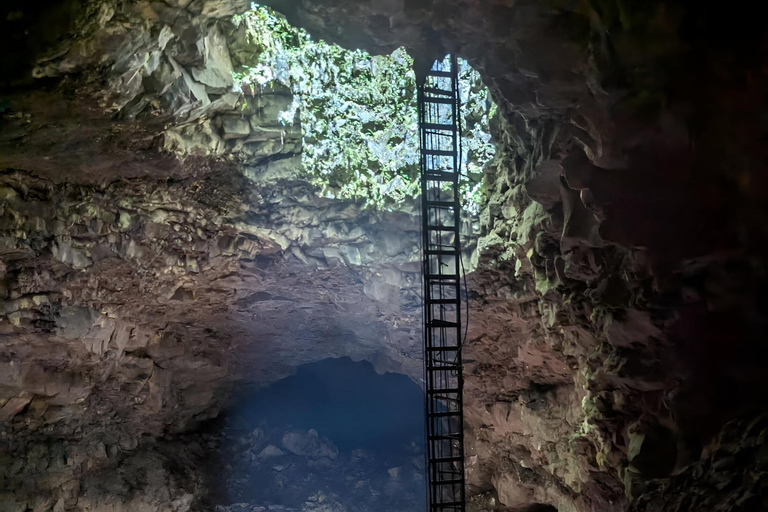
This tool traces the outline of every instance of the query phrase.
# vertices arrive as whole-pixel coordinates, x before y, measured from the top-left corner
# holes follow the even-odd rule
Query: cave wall
[[[411,211],[372,212],[360,202],[332,200],[318,196],[318,190],[298,178],[300,141],[278,125],[277,114],[293,100],[288,91],[272,88],[223,95],[224,100],[166,127],[156,119],[129,119],[124,109],[106,117],[90,93],[78,88],[92,85],[92,75],[32,93],[13,91],[6,98],[1,140],[4,169],[0,174],[0,453],[0,507],[4,510],[184,510],[205,508],[207,458],[217,451],[216,436],[190,435],[226,408],[232,390],[264,385],[291,374],[298,366],[332,356],[370,360],[379,372],[393,371],[420,378],[420,333],[418,220]],[[201,101],[182,94],[179,99],[188,114]],[[169,86],[187,80],[182,73],[166,76]],[[225,155],[237,153],[245,158],[235,161]]]
[[[420,376],[417,227],[408,214],[364,216],[357,204],[320,199],[302,184],[269,185],[259,193],[240,171],[221,169],[177,181],[142,179],[118,181],[106,187],[53,183],[25,172],[9,171],[2,174],[2,314],[0,380],[3,457],[0,502],[14,511],[58,506],[60,510],[100,510],[119,496],[126,510],[167,510],[164,496],[185,511],[204,494],[201,440],[167,441],[206,422],[227,407],[229,391],[244,386],[263,385],[291,374],[297,366],[333,356],[369,360],[380,370]],[[388,239],[388,254],[375,249]],[[281,253],[279,242],[297,245]],[[403,227],[411,225],[412,237],[403,236]],[[151,468],[158,478],[141,476]]]
[[[765,168],[765,30],[746,4],[717,9],[693,2],[427,1],[276,0],[270,3],[316,36],[377,53],[406,44],[420,66],[450,50],[468,59],[482,74],[502,114],[497,130],[498,156],[486,172],[482,232],[470,281],[470,331],[465,351],[469,482],[481,508],[550,504],[561,510],[759,510],[765,506],[765,399]],[[213,41],[237,41],[225,20],[246,8],[245,1],[197,0],[158,2],[89,2],[70,9],[77,32],[27,67],[39,81],[15,90],[5,101],[0,160],[4,167],[3,212],[4,362],[25,361],[4,372],[5,453],[25,454],[25,464],[5,474],[6,483],[52,467],[57,448],[44,450],[51,462],[38,463],[29,446],[8,441],[45,427],[50,411],[70,411],[70,438],[99,443],[74,427],[98,423],[112,469],[125,463],[113,430],[121,409],[110,400],[108,420],[89,420],[105,395],[128,403],[125,415],[144,425],[143,410],[172,388],[177,412],[151,415],[149,439],[169,428],[183,430],[196,415],[210,416],[236,371],[217,358],[245,333],[269,340],[275,331],[259,318],[280,318],[276,325],[293,324],[283,305],[286,291],[301,290],[292,300],[316,304],[302,329],[341,310],[385,311],[380,327],[362,345],[374,354],[405,303],[410,325],[384,348],[383,362],[413,358],[418,346],[418,305],[408,291],[418,276],[413,244],[383,256],[371,241],[379,234],[385,247],[399,243],[397,214],[389,231],[375,227],[359,240],[351,225],[363,214],[352,204],[321,203],[291,177],[286,161],[298,148],[267,134],[250,99],[227,93],[227,58]],[[230,166],[159,152],[240,154],[247,145],[254,150],[240,164]],[[193,507],[202,485],[187,477],[187,485],[168,484],[179,511]],[[52,500],[62,510],[89,509],[63,491]],[[362,321],[355,329],[324,328],[347,342],[367,330]],[[272,267],[277,254],[291,254],[297,268]],[[335,263],[321,283],[306,270]],[[138,483],[125,492],[139,498],[154,494]],[[246,367],[259,367],[262,356],[244,351]],[[212,386],[200,382],[197,363],[202,359]],[[316,351],[341,355],[348,342]],[[244,104],[250,120],[231,113]],[[161,453],[142,463],[163,464]],[[414,359],[404,365],[415,373],[420,364]],[[275,354],[297,354],[295,344]],[[119,388],[143,382],[138,392]],[[162,381],[169,366],[175,381]],[[152,498],[146,510],[162,510]]]

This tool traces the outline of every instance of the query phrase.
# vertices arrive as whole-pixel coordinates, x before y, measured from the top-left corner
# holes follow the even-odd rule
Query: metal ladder
[[[453,55],[435,63],[425,77],[418,80],[419,125],[421,142],[422,237],[424,300],[424,351],[428,500],[428,512],[465,512],[465,496],[463,409],[463,383],[461,353],[461,270],[459,181],[461,158],[458,77],[457,61]]]

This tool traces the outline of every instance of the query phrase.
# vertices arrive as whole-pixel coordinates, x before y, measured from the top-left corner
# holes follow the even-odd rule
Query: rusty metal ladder
[[[442,61],[436,61],[426,76],[418,80],[418,101],[421,148],[422,234],[424,313],[424,352],[428,501],[428,512],[465,512],[465,492],[463,413],[463,383],[461,353],[461,270],[459,178],[461,161],[460,106],[457,59],[449,55]]]

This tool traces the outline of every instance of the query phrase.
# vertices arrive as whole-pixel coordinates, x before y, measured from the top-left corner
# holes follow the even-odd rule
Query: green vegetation
[[[412,70],[412,60],[402,48],[387,56],[373,56],[362,50],[349,51],[323,41],[313,41],[305,31],[291,26],[279,15],[269,9],[254,4],[252,11],[233,19],[238,27],[245,25],[253,62],[242,62],[235,78],[241,84],[264,84],[277,81],[291,88],[295,98],[292,108],[281,114],[281,121],[288,124],[300,121],[304,136],[303,163],[308,179],[322,188],[324,195],[343,198],[365,198],[371,206],[386,208],[418,194],[418,177],[419,149],[415,77]],[[491,103],[479,77],[465,62],[461,64],[461,89],[466,120],[464,146],[469,155],[465,167],[468,175],[462,187],[468,207],[474,209],[480,197],[480,185],[483,165],[495,154],[489,133]]]

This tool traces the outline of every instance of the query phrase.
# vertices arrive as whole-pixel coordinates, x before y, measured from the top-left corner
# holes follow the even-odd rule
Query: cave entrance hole
[[[315,40],[304,30],[290,25],[285,17],[268,7],[253,3],[251,10],[235,17],[232,39],[239,47],[230,49],[233,59],[235,83],[247,91],[290,91],[293,101],[289,103],[267,103],[262,106],[261,114],[277,115],[288,136],[300,132],[303,175],[327,197],[358,200],[375,209],[393,211],[413,211],[420,192],[419,174],[420,160],[416,77],[414,71],[414,60],[403,47],[387,55],[372,55],[363,50],[348,50],[322,40]],[[464,123],[461,130],[462,155],[460,189],[464,211],[470,215],[477,215],[485,193],[482,187],[483,169],[496,156],[491,134],[498,110],[479,73],[465,60],[458,59],[459,94]]]

